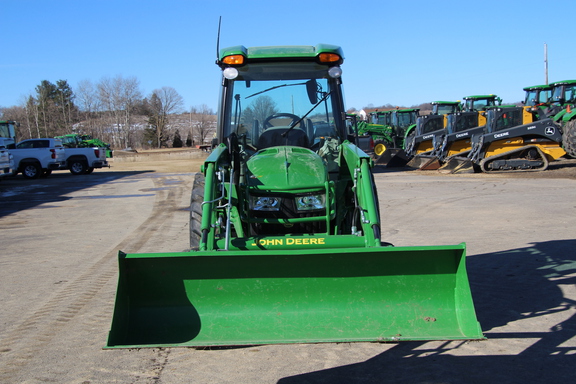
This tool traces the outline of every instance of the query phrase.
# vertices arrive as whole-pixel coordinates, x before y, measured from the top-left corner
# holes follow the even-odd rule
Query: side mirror
[[[318,101],[318,84],[316,80],[312,79],[306,82],[306,88],[309,100],[311,104],[316,104]]]

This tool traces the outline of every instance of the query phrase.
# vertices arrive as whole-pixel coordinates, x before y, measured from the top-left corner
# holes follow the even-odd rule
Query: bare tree
[[[205,103],[199,106],[195,106],[191,107],[190,112],[190,121],[191,129],[193,133],[193,137],[197,138],[198,140],[194,139],[194,142],[198,142],[200,144],[204,144],[209,134],[215,132],[215,127],[216,117],[212,109],[209,108]]]
[[[83,112],[91,113],[96,112],[99,108],[99,102],[97,90],[95,86],[91,81],[86,79],[79,82],[76,88],[76,92],[75,92],[78,108]]]
[[[149,126],[147,130],[146,138],[155,143],[155,147],[159,148],[165,145],[169,139],[170,135],[169,128],[169,121],[170,115],[181,111],[183,104],[183,99],[174,88],[165,86],[159,89],[155,89],[145,103],[148,117],[148,122]]]
[[[131,134],[133,115],[135,109],[142,99],[139,82],[135,77],[125,78],[119,75],[114,78],[103,78],[97,85],[99,101],[111,118],[111,122],[114,128],[113,129],[116,134],[112,139],[115,145],[124,148],[131,146]]]
[[[32,138],[32,125],[36,128],[37,137],[40,137],[39,120],[39,111],[38,104],[33,96],[30,95],[27,99],[25,106],[26,114],[26,120],[28,127],[29,137]]]
[[[94,137],[104,138],[106,135],[103,122],[99,113],[101,109],[100,106],[100,101],[98,97],[98,88],[89,80],[82,80],[77,85],[75,94],[81,117],[81,123],[77,125],[77,129]]]

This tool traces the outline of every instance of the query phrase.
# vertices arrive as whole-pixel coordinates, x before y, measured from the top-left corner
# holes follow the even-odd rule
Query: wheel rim
[[[383,154],[386,150],[386,146],[384,144],[380,143],[379,143],[375,145],[374,150],[375,154],[379,156]]]
[[[38,169],[33,165],[27,165],[24,169],[23,173],[26,177],[33,178],[37,176],[38,174]]]
[[[77,162],[76,162],[72,164],[71,168],[74,173],[79,173],[83,171],[83,167],[81,163]]]

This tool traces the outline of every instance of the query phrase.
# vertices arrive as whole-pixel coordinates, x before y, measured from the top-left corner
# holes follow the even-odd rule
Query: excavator
[[[356,146],[347,126],[342,83],[343,50],[338,46],[323,44],[312,46],[233,47],[221,49],[216,62],[222,73],[216,145],[193,180],[190,209],[190,251],[135,254],[119,251],[119,279],[111,327],[105,348],[243,346],[257,344],[421,340],[478,340],[484,338],[475,312],[466,269],[465,245],[394,246],[382,238],[380,208],[372,170],[373,160]]]

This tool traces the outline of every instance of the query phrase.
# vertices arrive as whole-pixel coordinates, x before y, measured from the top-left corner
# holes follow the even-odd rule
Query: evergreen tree
[[[176,130],[174,136],[172,146],[175,148],[179,148],[183,147],[183,142],[180,135],[179,130]]]

